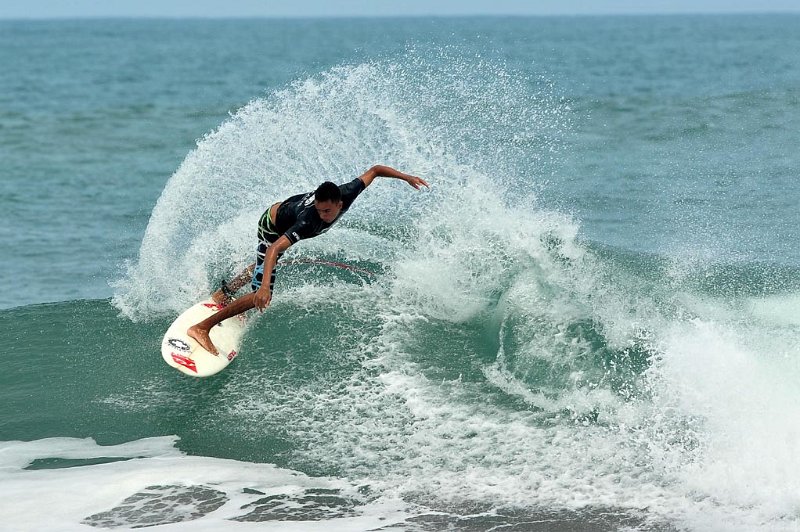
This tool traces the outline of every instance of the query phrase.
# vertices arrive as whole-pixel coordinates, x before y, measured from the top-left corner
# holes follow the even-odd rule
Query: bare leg
[[[218,356],[218,351],[211,341],[209,334],[211,328],[224,320],[237,315],[254,308],[254,293],[249,293],[237,299],[208,318],[193,326],[187,330],[187,334],[196,341],[207,351]]]
[[[225,283],[227,289],[227,293],[221,289],[214,292],[211,297],[218,304],[224,307],[230,304],[232,296],[228,295],[236,292],[252,279],[255,263],[253,263],[229,282]]]
[[[251,280],[252,278],[255,267],[255,263],[253,263],[233,279],[227,283],[227,285],[231,292],[236,292]]]

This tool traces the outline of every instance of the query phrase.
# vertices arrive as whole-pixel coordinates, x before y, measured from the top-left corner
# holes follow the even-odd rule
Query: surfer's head
[[[338,216],[341,210],[343,204],[340,189],[336,184],[329,181],[326,181],[317,188],[314,195],[315,199],[314,203],[318,214],[323,221],[327,223],[332,223]]]

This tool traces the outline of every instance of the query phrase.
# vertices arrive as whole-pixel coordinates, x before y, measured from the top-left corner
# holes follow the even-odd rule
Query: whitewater
[[[797,200],[797,187],[767,186],[796,174],[796,161],[787,153],[770,179],[722,173],[671,158],[688,139],[711,152],[740,154],[738,144],[714,136],[742,134],[722,117],[702,130],[637,135],[619,158],[595,153],[600,120],[615,138],[686,104],[635,93],[626,103],[569,96],[555,67],[520,67],[520,57],[485,57],[454,45],[433,48],[406,46],[394,57],[347,61],[294,79],[245,103],[198,140],[159,192],[136,250],[111,280],[111,296],[16,306],[0,311],[3,337],[12,339],[0,452],[0,507],[3,525],[15,530],[155,527],[165,530],[428,530],[512,528],[526,530],[797,530],[800,520],[800,299],[795,248],[786,241],[790,216],[775,226],[776,204]],[[272,306],[250,326],[238,359],[217,378],[190,380],[159,362],[157,348],[165,328],[176,315],[254,259],[256,222],[266,206],[330,179],[341,184],[375,164],[386,164],[427,179],[432,189],[418,193],[397,180],[376,180],[331,232],[293,247],[278,274]],[[706,85],[704,98],[690,99],[696,114],[742,97]],[[671,184],[643,184],[626,174],[635,163],[657,176],[675,170]],[[796,103],[782,106],[791,117],[748,128],[771,135],[800,116]],[[730,199],[746,188],[769,198],[763,202]],[[752,121],[776,117],[768,97]],[[331,268],[318,261],[342,262],[360,268],[354,271]],[[760,157],[755,147],[742,156],[742,169]],[[788,83],[770,96],[797,98]],[[577,183],[592,163],[603,169]],[[570,189],[580,201],[564,205]],[[641,150],[645,137],[658,148]]]

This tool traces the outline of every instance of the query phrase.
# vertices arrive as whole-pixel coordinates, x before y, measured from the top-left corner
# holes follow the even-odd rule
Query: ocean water
[[[197,20],[0,22],[0,242],[0,329],[6,365],[0,376],[0,530],[80,530],[156,527],[160,530],[491,530],[550,531],[799,530],[800,526],[800,162],[800,17],[778,15],[331,20]],[[177,314],[253,259],[256,220],[267,205],[330,179],[344,183],[378,162],[427,178],[432,189],[418,192],[395,180],[378,179],[331,232],[291,248],[292,262],[280,267],[273,305],[250,325],[237,360],[223,373],[205,380],[189,379],[163,364],[158,352],[163,333]],[[307,260],[346,262],[360,271],[331,268]]]

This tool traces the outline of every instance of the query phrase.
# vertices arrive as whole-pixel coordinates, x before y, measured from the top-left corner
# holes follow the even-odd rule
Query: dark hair
[[[323,202],[330,201],[335,203],[341,201],[341,192],[339,188],[334,182],[326,181],[317,188],[315,192],[315,200],[318,202]]]

